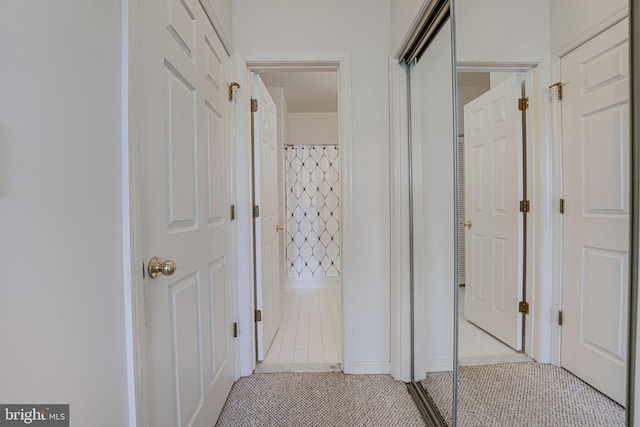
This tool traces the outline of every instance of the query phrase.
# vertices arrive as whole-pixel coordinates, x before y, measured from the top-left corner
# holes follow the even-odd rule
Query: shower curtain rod
[[[336,144],[284,144],[284,147],[292,147],[290,148],[297,147],[318,147],[316,146],[325,147],[334,147],[338,148],[338,145]]]

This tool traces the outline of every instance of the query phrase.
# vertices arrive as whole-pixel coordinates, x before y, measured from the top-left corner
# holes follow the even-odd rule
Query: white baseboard
[[[391,365],[390,361],[372,362],[356,362],[352,362],[350,370],[344,367],[344,373],[347,374],[363,375],[366,374],[390,374],[391,370]]]
[[[453,370],[453,359],[428,359],[420,361],[419,366],[416,366],[416,377],[424,378],[421,376],[429,372],[444,372]]]
[[[294,279],[288,278],[286,281],[286,289],[306,289],[329,288],[341,288],[341,280],[338,276],[334,278],[312,278]]]

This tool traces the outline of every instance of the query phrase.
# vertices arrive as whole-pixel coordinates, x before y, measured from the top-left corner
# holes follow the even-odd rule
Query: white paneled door
[[[258,74],[254,76],[254,99],[258,101],[258,111],[254,113],[254,156],[255,202],[259,207],[259,215],[256,219],[256,269],[257,273],[256,294],[257,308],[261,313],[261,321],[257,322],[257,336],[258,360],[264,360],[265,355],[274,338],[280,323],[280,269],[281,265],[278,233],[283,233],[283,227],[278,222],[278,205],[277,132],[277,111],[275,103]]]
[[[563,237],[563,285],[562,366],[621,404],[625,404],[627,337],[629,213],[629,91],[628,23],[626,19],[561,59],[561,66],[564,96],[562,102],[563,130],[563,190],[564,194]]]
[[[146,327],[146,380],[149,426],[212,426],[219,415],[234,379],[234,362],[232,292],[233,261],[231,257],[230,186],[229,102],[226,94],[230,60],[198,0],[168,0],[162,2],[150,1],[140,2],[140,80],[138,113],[140,149],[139,153],[142,248],[146,271],[151,257],[175,261],[176,269],[172,275],[169,263],[154,279],[148,271],[144,280]]]
[[[465,207],[466,211],[465,268],[465,317],[469,320],[516,350],[520,350],[522,346],[522,316],[518,311],[518,304],[522,297],[522,262],[523,258],[522,231],[522,214],[518,213],[522,184],[522,116],[518,108],[518,101],[522,92],[520,76],[516,75],[464,106],[465,148]]]

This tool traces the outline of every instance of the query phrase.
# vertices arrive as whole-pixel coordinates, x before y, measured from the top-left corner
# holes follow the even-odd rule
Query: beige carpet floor
[[[463,366],[459,368],[458,415],[458,427],[501,427],[525,426],[538,427],[551,426],[556,427],[625,426],[625,409],[565,370],[551,365],[532,362],[476,366]],[[429,393],[439,408],[451,408],[451,372],[431,373],[421,383]],[[451,426],[451,409],[440,411]]]
[[[347,375],[335,372],[324,373],[277,373],[257,374],[242,378],[234,385],[216,425],[222,427],[258,426],[280,427],[293,426],[352,427],[359,426],[400,427],[424,426],[422,419],[408,392],[405,384],[394,380],[389,375]]]

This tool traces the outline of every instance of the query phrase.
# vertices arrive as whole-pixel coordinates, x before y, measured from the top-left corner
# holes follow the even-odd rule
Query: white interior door
[[[563,291],[562,366],[621,404],[625,404],[627,338],[629,202],[629,134],[628,23],[626,19],[561,59],[561,66],[564,96],[562,102],[563,128],[563,188],[565,203],[565,213],[563,217]]]
[[[140,2],[141,67],[140,71],[139,140],[142,253],[145,259],[145,269],[150,258],[155,256],[175,261],[177,268],[174,274],[145,278],[146,356],[149,426],[211,426],[219,415],[234,379],[232,284],[233,261],[231,253],[230,192],[229,104],[226,91],[229,59],[198,0],[168,0],[164,2]]]
[[[256,220],[256,268],[257,274],[256,293],[257,309],[261,311],[261,321],[257,323],[257,334],[258,360],[264,360],[265,355],[277,331],[280,321],[280,254],[278,233],[282,233],[282,227],[278,222],[277,118],[277,111],[275,103],[258,74],[254,76],[254,97],[258,102],[258,111],[254,113],[254,159],[255,195],[256,203],[260,208],[259,216]]]
[[[521,77],[516,75],[464,106],[465,140],[465,203],[467,226],[465,245],[466,252],[465,283],[465,318],[517,350],[522,348],[522,317],[517,309],[522,297],[522,219],[519,210],[519,202],[522,191],[522,119],[517,100],[521,97]]]

